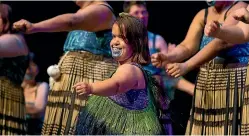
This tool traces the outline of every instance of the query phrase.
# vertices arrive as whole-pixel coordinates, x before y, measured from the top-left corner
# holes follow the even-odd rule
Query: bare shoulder
[[[207,9],[203,9],[199,11],[195,16],[194,20],[192,21],[196,21],[199,22],[204,28],[204,22],[205,10]],[[209,10],[209,9],[208,8],[208,10]]]
[[[205,12],[206,8],[202,9],[195,15],[197,16],[201,16],[205,14]],[[210,6],[208,9],[209,11]]]
[[[120,66],[119,66],[117,70],[117,72],[121,71],[125,73],[127,72],[131,73],[136,72],[137,69],[140,69],[136,66],[131,64],[124,64]]]
[[[207,9],[201,9],[196,15],[197,18],[200,18],[205,19],[203,18],[205,14],[205,10]],[[209,8],[208,9],[209,11]]]
[[[13,38],[17,39],[24,40],[24,37],[20,34],[5,34],[0,37],[9,38]]]
[[[120,66],[119,66],[115,74],[116,75],[122,76],[123,78],[123,76],[128,77],[133,77],[131,78],[139,77],[144,74],[142,72],[142,71],[139,67],[134,65],[135,64],[124,64]]]
[[[155,36],[155,39],[156,43],[158,42],[162,43],[160,42],[165,42],[166,43],[165,39],[159,34],[153,33],[149,31],[148,32],[148,37],[149,39],[153,39],[153,36]]]
[[[24,36],[21,34],[11,34],[15,36],[24,43],[26,44],[26,42]]]
[[[163,52],[167,52],[167,43],[163,37],[161,35],[157,34],[156,37],[156,43],[155,44],[157,45],[155,45],[157,49],[158,49]]]
[[[20,34],[5,34],[0,37],[1,39],[5,39],[7,41],[11,41],[13,42],[12,45],[18,45],[18,47],[24,47],[21,49],[25,49],[23,50],[25,55],[29,54],[28,53],[28,49],[24,36]],[[16,44],[13,44],[14,43]]]
[[[236,2],[238,3],[236,4],[229,10],[227,14],[229,14],[234,11],[241,8],[245,8],[249,5],[248,4],[242,1],[238,1],[240,2]]]
[[[162,42],[166,43],[165,39],[160,35],[158,33],[156,36],[156,42],[158,42],[162,43]]]
[[[42,82],[40,83],[39,84],[38,89],[41,90],[43,90],[47,92],[49,91],[49,86],[47,82]]]
[[[237,6],[241,8],[243,7],[247,7],[248,5],[248,4],[242,1],[238,1],[240,2],[236,2],[238,3],[234,6]]]
[[[107,7],[110,5],[106,4],[93,4],[91,5],[90,5],[83,9],[80,9],[76,12],[79,13],[83,12],[90,13],[102,13],[102,15],[106,14],[107,15],[113,15],[112,10],[111,12],[110,8]]]
[[[17,41],[18,44],[21,45],[26,46],[26,42],[24,36],[20,34],[4,34],[4,35],[0,37],[8,39],[10,40]]]
[[[114,14],[111,9],[106,5],[109,5],[105,3],[103,3],[98,4],[93,4],[88,6],[83,9],[78,10],[78,12],[73,15],[72,20],[73,20],[71,25],[76,28],[78,29],[78,27],[89,31],[99,31],[111,28],[116,18]]]
[[[137,89],[143,89],[145,86],[145,80],[144,75],[142,69],[137,66],[133,64],[123,64],[122,67],[121,65],[117,71],[116,79],[117,77],[118,79],[119,80],[125,82],[125,83],[130,85],[133,84],[136,90]]]

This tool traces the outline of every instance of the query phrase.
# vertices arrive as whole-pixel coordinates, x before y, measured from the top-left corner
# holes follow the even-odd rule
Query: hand
[[[83,95],[86,96],[92,93],[92,87],[89,83],[79,82],[80,83],[76,83],[73,87],[76,91],[76,92],[79,96]]]
[[[28,34],[32,33],[33,25],[33,24],[26,20],[22,19],[21,20],[14,23],[13,24],[13,29],[17,30],[15,31],[20,31],[26,34]]]
[[[167,48],[168,48],[167,52],[171,52],[172,50],[176,48],[176,44],[174,44],[168,43]]]
[[[220,25],[218,21],[211,21],[211,22],[205,25],[205,27],[204,32],[206,36],[212,37],[216,37],[220,31]]]
[[[238,9],[232,13],[233,18],[239,21],[241,21],[247,24],[249,24],[249,13],[247,9],[245,8],[241,8],[239,9]]]
[[[188,72],[189,71],[186,63],[174,63],[172,64],[168,64],[166,70],[166,71],[168,74],[169,75],[176,78],[182,76]]]
[[[167,56],[162,53],[156,53],[151,55],[151,59],[152,65],[153,65],[158,68],[160,68],[164,66],[168,63],[167,60]]]

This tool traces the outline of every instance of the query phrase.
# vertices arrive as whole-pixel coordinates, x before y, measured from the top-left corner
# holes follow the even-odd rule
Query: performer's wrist
[[[195,68],[195,66],[192,62],[188,60],[189,61],[184,62],[185,67],[186,71],[189,71]]]
[[[92,83],[89,83],[88,86],[88,90],[87,94],[90,95],[94,93],[93,91],[93,87]]]

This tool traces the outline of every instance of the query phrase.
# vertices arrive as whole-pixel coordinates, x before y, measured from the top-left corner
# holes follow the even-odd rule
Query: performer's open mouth
[[[122,54],[122,48],[112,47],[112,56],[115,58],[117,58],[121,56]]]

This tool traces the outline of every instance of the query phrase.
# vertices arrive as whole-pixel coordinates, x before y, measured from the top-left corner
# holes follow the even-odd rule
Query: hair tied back
[[[119,12],[119,17],[126,17],[131,15],[129,13],[121,12],[120,14]]]

